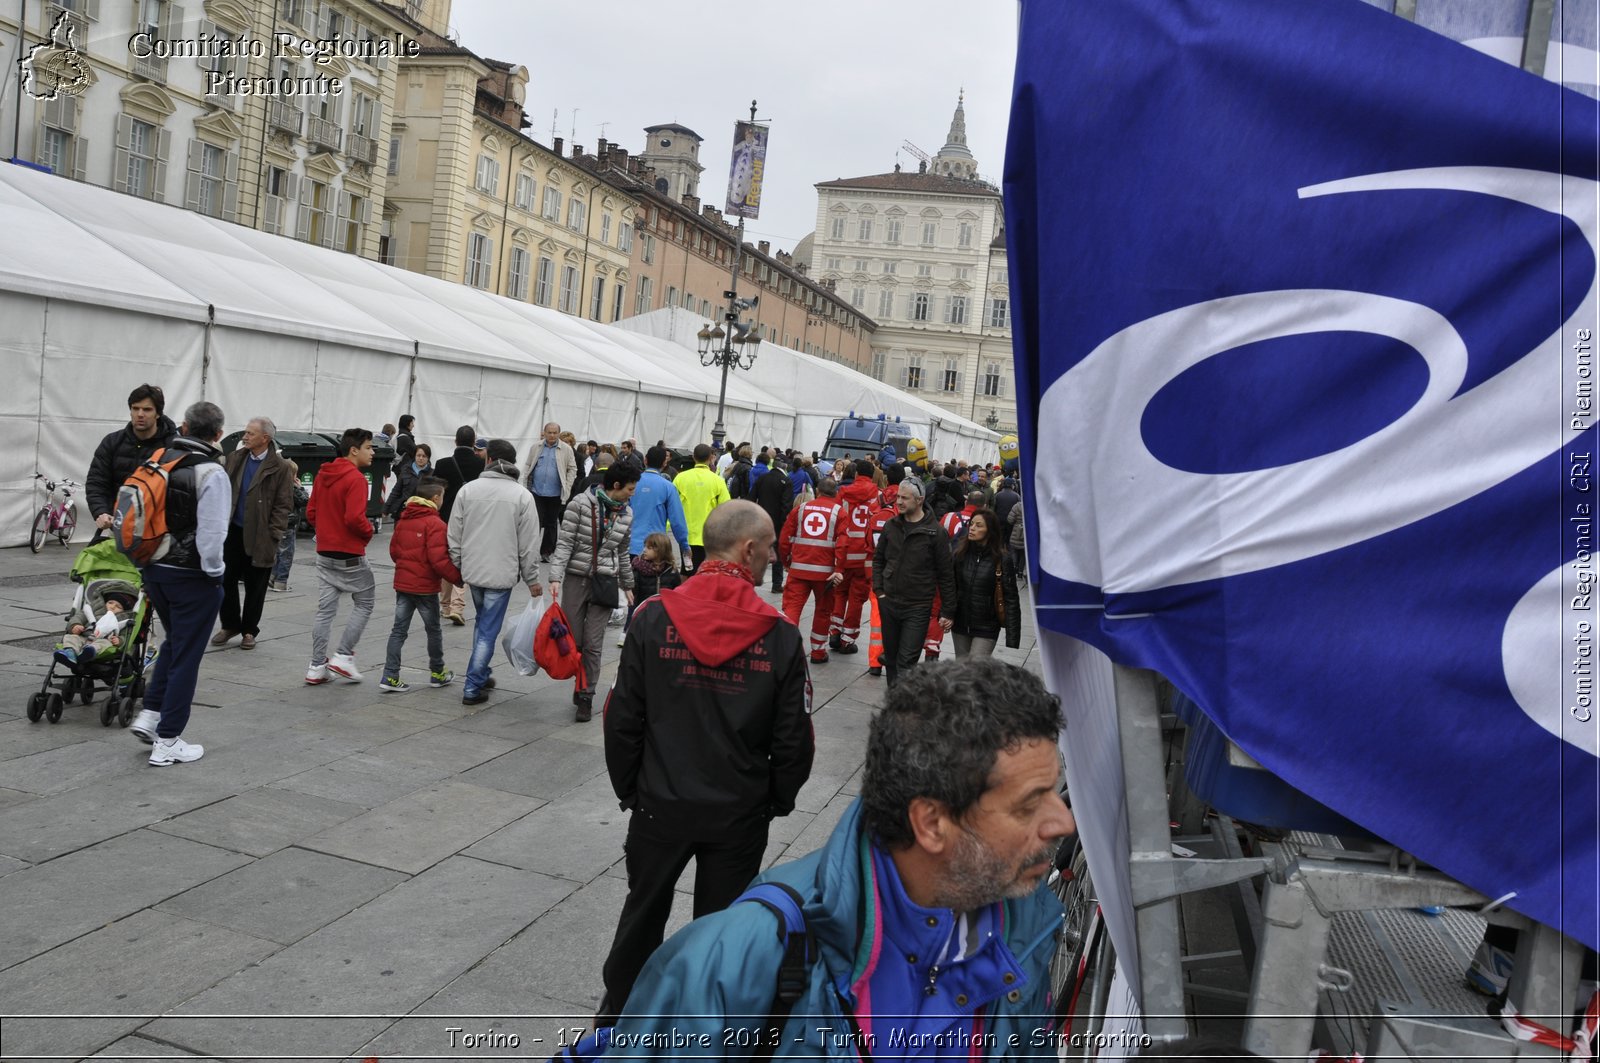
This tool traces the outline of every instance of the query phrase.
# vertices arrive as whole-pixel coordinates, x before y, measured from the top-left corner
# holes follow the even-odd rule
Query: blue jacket
[[[756,461],[752,466],[749,472],[747,481],[749,489],[746,494],[746,498],[753,494],[755,483],[770,470],[767,463],[760,461]]]
[[[862,832],[860,799],[853,802],[823,848],[765,873],[756,881],[781,881],[797,889],[821,956],[810,968],[807,989],[793,1008],[774,1056],[857,1060],[842,1001],[849,1001],[877,1059],[918,1055],[966,1058],[974,1042],[985,1059],[1034,1058],[1055,1060],[1058,1046],[1050,1037],[1049,965],[1064,912],[1054,895],[1043,885],[1029,896],[995,905],[978,920],[998,933],[963,961],[930,971],[950,933],[951,912],[919,909],[906,898]],[[685,1049],[705,1058],[747,1059],[773,999],[782,945],[772,913],[756,903],[742,903],[692,922],[657,950],[645,967],[614,1030],[613,1054],[638,1055],[642,1046],[671,1044],[673,1036],[708,1039]],[[948,1042],[896,1041],[904,1033],[947,1036]],[[920,1014],[910,1025],[890,1016]],[[936,918],[937,927],[926,928],[923,917]],[[923,993],[933,974],[934,995]]]
[[[647,470],[641,477],[631,501],[633,515],[632,532],[629,550],[634,555],[642,554],[646,537],[650,534],[670,530],[679,545],[682,557],[689,558],[690,552],[686,522],[681,499],[673,483],[655,470]]]
[[[790,480],[793,497],[797,497],[805,490],[814,488],[813,482],[804,469],[796,468],[790,475]]]

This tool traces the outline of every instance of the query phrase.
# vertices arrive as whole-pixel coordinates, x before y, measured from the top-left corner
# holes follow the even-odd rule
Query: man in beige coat
[[[542,442],[529,454],[527,487],[533,494],[539,522],[543,532],[540,547],[540,560],[547,563],[555,548],[555,537],[565,499],[569,496],[578,471],[576,458],[571,447],[560,438],[560,424],[552,422],[544,425]]]
[[[275,442],[276,426],[270,418],[258,417],[249,421],[239,445],[223,462],[232,486],[232,509],[224,549],[224,594],[220,614],[220,628],[212,638],[212,645],[223,645],[242,633],[241,649],[255,649],[267,587],[289,520],[294,511],[294,467],[278,454]],[[245,586],[242,605],[238,587]]]

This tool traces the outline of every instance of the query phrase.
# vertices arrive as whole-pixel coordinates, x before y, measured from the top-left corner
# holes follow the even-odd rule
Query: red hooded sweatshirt
[[[342,457],[322,464],[315,478],[310,499],[306,511],[306,519],[315,527],[317,552],[321,554],[343,554],[362,557],[373,534],[372,524],[367,515],[367,505],[371,487],[365,475],[351,460]]]

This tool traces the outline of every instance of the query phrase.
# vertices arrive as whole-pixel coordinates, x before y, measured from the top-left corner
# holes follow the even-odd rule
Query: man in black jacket
[[[929,625],[936,590],[940,601],[939,627],[947,633],[953,625],[957,596],[949,539],[936,517],[924,509],[922,484],[914,477],[906,477],[900,486],[896,502],[898,514],[886,523],[878,540],[872,566],[873,587],[882,620],[883,663],[889,687],[895,686],[900,671],[916,666]]]
[[[485,461],[476,448],[478,438],[475,428],[470,425],[462,425],[455,432],[455,448],[451,456],[439,460],[435,465],[436,475],[446,483],[446,490],[440,510],[440,516],[447,524],[457,492],[467,483],[475,481],[485,468]],[[441,613],[456,626],[464,626],[465,588],[443,581],[440,593]]]
[[[727,908],[760,869],[771,819],[789,814],[810,772],[814,751],[806,652],[798,629],[756,595],[775,537],[768,515],[749,501],[730,501],[712,510],[703,531],[706,560],[685,584],[645,602],[634,615],[603,720],[607,773],[623,808],[631,811],[625,853],[629,890],[603,974],[606,989],[596,1025],[613,1025],[647,959],[662,942],[677,880],[692,856],[696,863],[694,917]]]
[[[753,500],[768,514],[772,521],[775,535],[780,533],[786,519],[794,493],[788,472],[775,460],[771,468],[758,479],[754,486]],[[772,562],[771,593],[778,594],[783,593],[784,569],[782,561],[775,558]]]
[[[96,449],[85,482],[85,498],[97,528],[104,529],[111,525],[118,492],[127,477],[156,451],[167,447],[178,434],[177,426],[164,415],[164,394],[159,386],[143,384],[131,391],[128,400],[130,424],[106,435]]]

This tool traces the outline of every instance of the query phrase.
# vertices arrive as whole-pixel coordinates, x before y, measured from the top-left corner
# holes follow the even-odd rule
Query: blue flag
[[[1029,540],[1041,625],[1168,676],[1262,765],[1352,820],[1526,915],[1596,947],[1600,730],[1594,688],[1595,593],[1594,526],[1597,102],[1354,0],[1125,0],[1103,3],[1025,0],[1005,181],[1024,468],[1031,479]]]

